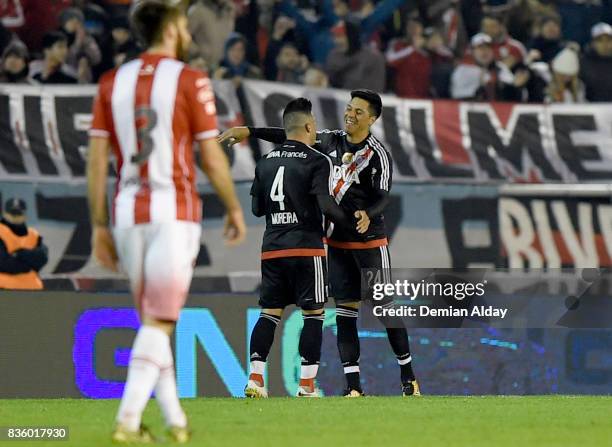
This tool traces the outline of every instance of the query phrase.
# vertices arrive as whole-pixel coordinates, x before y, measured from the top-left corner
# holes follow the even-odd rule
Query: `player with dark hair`
[[[389,193],[392,182],[392,162],[389,154],[377,138],[371,134],[370,128],[382,113],[382,100],[378,94],[369,90],[352,90],[350,102],[346,106],[344,117],[345,130],[327,130],[317,133],[317,147],[335,160],[336,164],[333,185],[333,194],[336,201],[349,215],[357,210],[364,210],[371,221],[368,231],[361,235],[354,230],[335,227],[327,234],[330,296],[334,297],[336,304],[336,320],[338,331],[338,348],[347,383],[346,396],[355,397],[362,396],[359,371],[360,346],[357,327],[357,321],[361,298],[361,273],[363,269],[375,270],[383,273],[388,280],[391,267],[383,212],[389,201]],[[400,365],[402,393],[405,396],[421,394],[413,372],[407,332],[400,319],[395,319],[392,324],[384,320],[389,341]],[[226,141],[234,144],[250,136],[277,143],[286,137],[282,128],[268,128],[235,127],[226,131],[217,139],[221,142]]]
[[[360,234],[367,230],[370,221],[363,210],[355,210],[348,215],[358,217],[356,225],[332,199],[333,164],[329,157],[313,148],[316,138],[316,126],[310,101],[304,98],[291,100],[283,112],[284,135],[288,138],[258,162],[251,191],[253,215],[266,217],[266,228],[263,239],[261,260],[262,282],[259,304],[263,309],[253,330],[250,345],[250,375],[245,391],[246,397],[268,397],[264,381],[265,365],[282,312],[287,305],[294,304],[302,308],[304,324],[299,343],[299,352],[302,360],[299,386],[296,395],[300,397],[318,397],[319,393],[314,384],[320,359],[324,313],[323,307],[327,299],[326,283],[327,277],[322,213],[340,226]]]
[[[137,58],[102,75],[94,105],[87,172],[92,231],[92,254],[102,266],[116,271],[119,260],[128,277],[141,323],[132,347],[126,383],[111,440],[120,443],[148,443],[154,441],[151,433],[141,423],[142,413],[153,391],[162,411],[172,441],[186,443],[190,437],[186,416],[178,399],[170,337],[186,299],[200,242],[202,209],[195,182],[196,176],[193,142],[198,141],[202,167],[227,210],[226,233],[230,245],[244,240],[246,229],[241,207],[235,192],[227,158],[214,137],[218,136],[215,102],[210,80],[205,73],[192,69],[180,61],[191,40],[184,11],[179,7],[157,0],[145,0],[135,4],[131,13],[131,22],[149,49]],[[107,212],[106,196],[109,156],[111,148],[117,161],[116,193],[112,202],[112,221]]]

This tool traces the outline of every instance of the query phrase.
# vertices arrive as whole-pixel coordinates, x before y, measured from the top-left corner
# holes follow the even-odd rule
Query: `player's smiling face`
[[[370,107],[368,102],[360,98],[355,97],[347,104],[344,116],[345,130],[350,135],[359,132],[366,132],[376,119],[370,113]]]

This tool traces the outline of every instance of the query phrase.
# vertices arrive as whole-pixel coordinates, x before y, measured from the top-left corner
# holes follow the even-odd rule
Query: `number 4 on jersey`
[[[273,182],[270,194],[271,201],[279,202],[280,212],[285,210],[284,198],[285,198],[283,190],[284,166],[278,167],[278,169]]]

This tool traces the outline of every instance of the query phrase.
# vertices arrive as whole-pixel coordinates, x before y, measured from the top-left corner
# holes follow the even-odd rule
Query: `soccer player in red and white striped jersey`
[[[244,240],[246,230],[242,210],[236,195],[227,159],[215,138],[218,134],[214,96],[208,76],[181,63],[191,40],[184,11],[180,6],[159,0],[142,0],[134,5],[131,14],[132,27],[149,48],[141,56],[103,75],[95,101],[88,164],[88,180],[93,236],[93,255],[104,266],[115,271],[119,260],[128,276],[142,324],[133,345],[126,384],[112,440],[119,442],[145,442],[152,437],[141,424],[141,415],[153,390],[164,414],[170,435],[176,441],[183,442],[189,439],[186,417],[178,400],[172,354],[169,337],[186,299],[199,246],[201,230],[201,205],[195,182],[196,176],[192,145],[195,140],[199,145],[202,168],[227,209],[226,234],[230,245]],[[106,208],[106,184],[109,156],[111,149],[117,161],[117,181],[110,219]]]

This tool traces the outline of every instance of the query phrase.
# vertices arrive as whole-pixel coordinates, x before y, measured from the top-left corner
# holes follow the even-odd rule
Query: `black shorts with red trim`
[[[381,239],[365,243],[353,243],[328,241],[329,287],[329,294],[337,304],[362,301],[371,298],[373,284],[377,282],[390,282],[390,258],[386,239]]]
[[[327,301],[327,268],[325,256],[298,256],[294,257],[271,257],[267,259],[262,259],[261,264],[262,280],[259,304],[262,308],[279,309],[294,304],[304,310],[315,310],[322,309]]]

